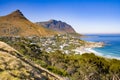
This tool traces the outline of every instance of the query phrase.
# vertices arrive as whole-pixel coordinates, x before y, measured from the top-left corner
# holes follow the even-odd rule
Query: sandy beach
[[[89,53],[95,53],[95,54],[100,56],[101,54],[97,52],[94,50],[93,49],[93,48],[102,47],[104,46],[104,43],[102,42],[88,42],[83,46],[79,47],[74,50],[76,54],[80,54]]]
[[[81,54],[79,55],[86,53],[93,53],[98,56],[101,56],[105,58],[116,59],[120,60],[120,57],[115,57],[108,55],[103,55],[103,53],[100,53],[94,50],[93,48],[96,48],[94,47],[89,48],[81,47],[79,48],[78,48],[75,50],[76,54]]]

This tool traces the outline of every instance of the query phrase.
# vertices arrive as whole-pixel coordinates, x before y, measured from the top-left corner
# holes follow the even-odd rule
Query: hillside
[[[35,64],[31,61],[26,59],[26,58],[13,48],[8,45],[5,43],[0,41],[0,80],[24,80],[22,79],[27,80],[49,80],[47,79],[52,80],[61,80],[63,79],[58,76],[39,66]]]
[[[42,22],[38,22],[35,24],[42,25],[47,28],[53,30],[63,33],[76,33],[72,26],[64,22],[55,20],[48,20],[50,21]]]
[[[119,80],[120,78],[120,60],[104,58],[105,57],[96,56],[95,54],[91,53],[86,53],[81,55],[79,54],[74,54],[74,52],[68,53],[70,54],[65,54],[61,51],[59,50],[58,49],[50,44],[53,48],[52,51],[54,52],[47,52],[43,49],[42,49],[40,39],[33,38],[32,40],[27,38],[0,38],[0,40],[5,42],[12,46],[13,47],[20,52],[20,54],[25,55],[23,56],[30,60],[39,65],[49,70],[54,73],[64,77],[64,79],[62,80]],[[63,41],[60,41],[61,39],[57,37],[58,43],[57,41],[57,45],[61,43]],[[66,48],[68,50],[72,50],[74,48],[74,44],[73,46]],[[83,45],[84,46],[85,41],[81,41],[83,42],[80,42],[81,46]],[[43,44],[44,43],[44,39],[46,38],[44,38],[41,40]],[[68,43],[70,39],[67,39],[67,41]],[[76,40],[72,40],[74,41],[78,41],[77,38]],[[46,49],[46,47],[44,44],[44,48]],[[57,50],[53,51],[53,49],[57,49]],[[0,47],[3,48],[5,47]],[[18,56],[19,59],[19,54]],[[27,62],[28,63],[31,61]],[[48,40],[50,40],[49,38]],[[54,40],[53,38],[52,40]],[[1,57],[0,59],[2,59]],[[55,80],[54,78],[53,80]],[[39,41],[36,41],[37,40]]]
[[[5,16],[1,16],[0,19],[0,36],[48,36],[56,34],[56,32],[49,30],[40,25],[37,25],[31,22],[24,16],[20,10],[17,10],[13,12],[12,13]]]

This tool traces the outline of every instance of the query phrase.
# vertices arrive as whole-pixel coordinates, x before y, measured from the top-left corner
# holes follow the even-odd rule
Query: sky
[[[120,33],[120,0],[0,0],[0,16],[3,16],[8,14],[18,9],[23,13],[25,17],[27,17],[30,21],[35,22],[47,21],[51,19],[59,20],[67,23],[71,25],[76,31],[76,32],[84,34],[88,33],[90,34],[95,33],[110,34],[114,33],[115,34]]]

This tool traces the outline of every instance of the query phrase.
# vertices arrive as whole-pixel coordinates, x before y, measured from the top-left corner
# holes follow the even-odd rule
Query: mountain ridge
[[[60,21],[52,19],[51,20],[42,22],[36,22],[36,24],[41,25],[49,29],[63,33],[76,33],[76,32],[71,25],[70,25],[65,22],[63,22],[59,20]]]

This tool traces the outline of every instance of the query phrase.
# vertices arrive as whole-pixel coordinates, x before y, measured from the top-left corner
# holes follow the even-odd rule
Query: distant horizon
[[[65,22],[70,25],[74,28],[76,32],[83,34],[120,34],[120,1],[118,0],[56,0],[31,0],[27,1],[23,0],[0,0],[0,16],[3,16],[8,14],[16,10],[17,9],[21,10],[21,11],[27,19],[28,19],[32,22],[38,22],[47,21],[51,19],[59,20]]]

